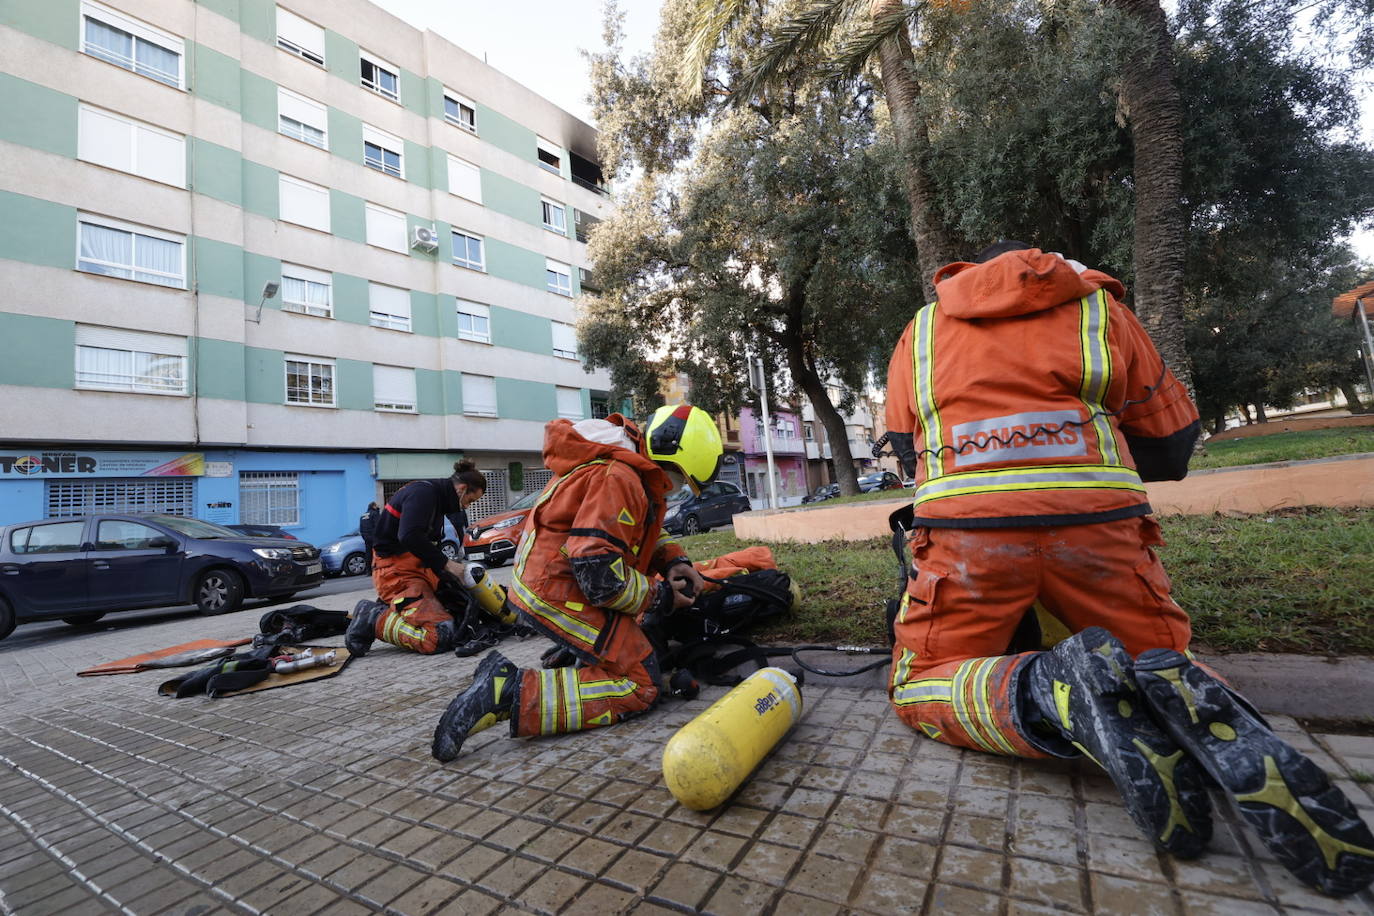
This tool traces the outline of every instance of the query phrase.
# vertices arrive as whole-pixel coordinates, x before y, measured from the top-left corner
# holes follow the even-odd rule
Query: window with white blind
[[[416,386],[415,369],[374,364],[373,373],[374,409],[381,411],[412,412],[416,411]]]
[[[77,388],[143,393],[181,395],[187,393],[187,342],[185,337],[78,324],[75,329],[75,379]]]
[[[364,123],[362,128],[364,164],[368,167],[399,178],[404,178],[404,145],[401,139]]]
[[[79,214],[77,268],[82,271],[178,288],[185,288],[185,237],[101,217]]]
[[[463,411],[465,415],[492,417],[497,417],[497,399],[493,377],[474,375],[461,373],[461,386],[463,402]]]
[[[547,198],[541,198],[541,214],[544,227],[559,234],[566,235],[566,211],[562,204]]]
[[[279,176],[279,219],[325,232],[330,232],[330,196],[327,188],[283,174]]]
[[[571,269],[569,265],[546,258],[546,288],[551,292],[568,297],[572,297],[571,276]]]
[[[275,525],[300,525],[300,489],[297,472],[244,471],[239,474],[240,524]]]
[[[480,169],[476,165],[453,156],[448,155],[448,167],[449,189],[451,193],[480,204],[483,202],[482,195]]]
[[[290,91],[284,88],[278,87],[279,132],[285,135],[322,149],[328,149],[327,127],[328,123],[327,108],[322,104]]]
[[[279,48],[321,66],[325,65],[325,36],[324,29],[279,6],[276,10],[277,32],[277,44]]]
[[[393,101],[399,101],[399,82],[398,78],[399,68],[367,52],[363,52],[360,56],[361,85]]]
[[[404,213],[379,206],[368,202],[365,206],[366,238],[368,244],[403,253],[407,251],[406,218]]]
[[[318,270],[284,263],[282,267],[282,279],[281,294],[283,310],[322,317],[332,317],[332,274]]]
[[[287,354],[285,360],[286,404],[331,407],[335,404],[334,387],[334,361],[315,357]]]
[[[446,89],[444,89],[444,112],[445,120],[449,123],[476,134],[475,104],[472,100]]]
[[[537,161],[541,167],[556,174],[561,174],[561,165],[563,154],[562,148],[541,137],[537,137]]]
[[[83,160],[179,187],[185,187],[185,137],[145,123],[82,103],[79,108],[78,125],[78,157]]]
[[[484,343],[491,343],[490,322],[490,309],[488,305],[460,299],[457,302],[458,338]]]
[[[452,233],[452,242],[453,260],[455,264],[479,271],[485,271],[484,252],[484,242],[482,237],[470,234],[465,231],[454,229]]]
[[[375,283],[369,283],[370,322],[371,326],[404,331],[411,331],[411,304],[410,295],[407,290]]]
[[[139,74],[177,88],[184,88],[184,43],[180,38],[106,6],[88,0],[82,4],[82,52]]]
[[[578,359],[576,328],[567,323],[552,321],[553,354],[560,357],[571,359]]]
[[[584,419],[584,415],[581,389],[558,386],[556,389],[558,417],[576,421]]]

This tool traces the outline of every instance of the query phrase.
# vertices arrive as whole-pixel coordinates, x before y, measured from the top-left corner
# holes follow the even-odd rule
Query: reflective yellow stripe
[[[1100,414],[1105,411],[1105,400],[1111,381],[1112,363],[1108,337],[1109,310],[1105,290],[1099,290],[1080,300],[1080,339],[1082,370],[1080,397],[1086,407],[1099,443],[1099,450],[1103,464],[1118,465],[1121,460],[1113,428],[1108,418]]]
[[[977,668],[988,659],[974,659],[960,665],[955,672],[951,689],[953,710],[960,725],[972,741],[985,751],[995,753],[995,747],[978,731],[971,713],[970,704],[963,699],[965,687]]]
[[[937,702],[948,703],[952,702],[952,678],[934,678],[932,679],[922,679],[898,686],[894,694],[894,700],[899,705],[927,702]]]
[[[519,599],[531,610],[535,612],[566,633],[589,644],[594,644],[599,631],[583,622],[565,613],[553,605],[541,599],[525,586],[517,576],[513,575],[511,588]]]
[[[926,479],[934,479],[943,475],[945,453],[941,451],[942,437],[941,419],[935,397],[933,377],[934,369],[934,324],[939,302],[934,302],[917,312],[914,320],[912,346],[913,374],[917,408],[924,438],[924,448],[928,451],[925,469]]]
[[[572,732],[581,730],[581,703],[578,693],[578,682],[577,669],[569,667],[567,668],[557,669],[562,675],[564,698],[566,706],[566,718],[565,723],[566,731]]]
[[[607,609],[619,612],[637,612],[645,602],[651,585],[650,581],[641,573],[630,567],[625,587],[617,597],[605,605]]]
[[[556,734],[557,706],[558,702],[557,681],[557,674],[560,669],[541,670],[540,697],[540,714],[541,734]]]
[[[1145,488],[1137,472],[1130,467],[1099,465],[1066,465],[1026,468],[1006,468],[992,470],[954,473],[933,481],[928,480],[918,487],[914,501],[916,505],[935,499],[982,493],[1085,488],[1122,489],[1144,492]]]
[[[1010,756],[1017,756],[1016,751],[1003,734],[994,715],[990,686],[991,676],[1004,661],[1000,659],[992,659],[987,665],[983,666],[974,685],[974,695],[976,711],[983,724],[986,733],[1002,752]]]
[[[582,702],[598,699],[623,697],[633,694],[639,686],[634,681],[627,679],[612,679],[607,680],[583,682],[578,685],[578,692]]]

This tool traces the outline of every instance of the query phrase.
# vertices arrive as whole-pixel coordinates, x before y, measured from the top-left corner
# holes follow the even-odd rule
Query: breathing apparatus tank
[[[692,810],[706,811],[725,802],[800,718],[804,707],[796,678],[781,668],[765,667],[747,678],[674,734],[663,750],[664,783],[679,802]]]
[[[506,595],[504,589],[487,574],[485,568],[477,564],[470,564],[467,568],[467,575],[463,583],[467,592],[483,611],[505,624],[515,623],[516,617],[506,604]]]

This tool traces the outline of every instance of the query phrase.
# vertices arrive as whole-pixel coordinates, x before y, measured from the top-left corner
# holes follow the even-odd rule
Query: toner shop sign
[[[204,472],[204,454],[199,453],[101,452],[55,451],[0,452],[0,478],[30,478],[203,476]]]

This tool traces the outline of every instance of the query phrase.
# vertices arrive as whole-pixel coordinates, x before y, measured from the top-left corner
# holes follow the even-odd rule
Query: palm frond
[[[697,0],[695,12],[692,17],[694,28],[680,75],[682,90],[690,96],[700,95],[711,58],[723,35],[742,19],[750,7],[750,0]]]
[[[901,5],[874,16],[869,24],[861,31],[846,38],[829,58],[826,69],[828,76],[840,79],[852,79],[860,73],[882,43],[907,28],[923,11],[924,3],[917,3],[910,6]]]

